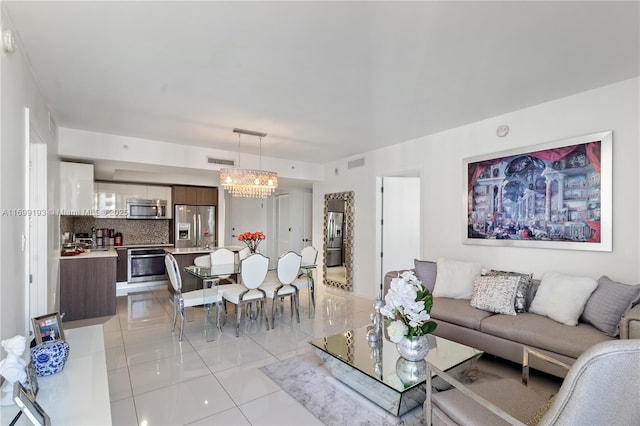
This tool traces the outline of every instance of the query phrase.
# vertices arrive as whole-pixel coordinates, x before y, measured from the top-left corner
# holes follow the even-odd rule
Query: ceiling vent
[[[365,162],[365,161],[364,157],[361,158],[349,161],[348,164],[348,169],[364,166]]]
[[[214,158],[208,157],[207,160],[209,164],[217,164],[221,165],[234,166],[235,162],[233,160],[221,159]]]

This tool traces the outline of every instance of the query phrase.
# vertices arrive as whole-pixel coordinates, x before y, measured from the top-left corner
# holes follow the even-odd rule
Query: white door
[[[253,198],[229,197],[229,232],[225,245],[230,246],[241,246],[245,244],[237,240],[239,234],[246,232],[255,232],[259,231],[266,234],[267,239],[274,237],[267,234],[266,200]],[[261,253],[268,256],[268,244],[263,241],[258,248]]]
[[[288,193],[275,196],[276,220],[277,250],[277,254],[278,256],[292,250],[291,245],[291,235],[290,206],[290,197]]]
[[[312,236],[312,192],[304,192],[303,197],[303,231],[302,248],[309,245],[313,245]]]
[[[420,243],[421,229],[420,223],[421,213],[420,177],[383,177],[382,182],[382,239],[382,278],[387,271],[413,268],[414,259],[421,259]]]
[[[29,295],[29,301],[30,317],[36,317],[47,313],[47,196],[47,145],[43,143],[35,132],[31,131],[31,142],[29,146],[29,211],[33,213],[30,217],[29,226],[29,272],[30,276]]]

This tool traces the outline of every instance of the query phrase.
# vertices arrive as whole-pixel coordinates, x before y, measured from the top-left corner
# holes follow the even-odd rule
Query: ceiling
[[[323,2],[150,2],[55,2],[3,1],[20,46],[28,57],[40,87],[50,105],[59,126],[237,151],[238,140],[231,130],[235,127],[265,132],[263,156],[302,160],[321,164],[480,120],[640,75],[639,2],[517,2]],[[243,138],[242,152],[257,152],[257,141]]]

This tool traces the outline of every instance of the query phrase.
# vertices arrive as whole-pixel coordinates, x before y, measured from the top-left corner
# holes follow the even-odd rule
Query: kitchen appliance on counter
[[[167,219],[167,200],[151,199],[127,199],[127,219]]]
[[[127,280],[129,284],[153,281],[162,281],[167,280],[166,268],[164,259],[165,257],[165,249],[149,247],[147,248],[132,248],[128,249],[128,273]]]
[[[217,245],[215,229],[215,206],[175,205],[174,223],[175,234],[174,242],[176,248],[203,247],[213,247]]]

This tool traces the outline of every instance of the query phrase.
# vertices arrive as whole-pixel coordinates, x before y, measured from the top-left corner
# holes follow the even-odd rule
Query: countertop
[[[234,252],[237,252],[244,248],[243,246],[226,246],[222,247],[218,247],[210,248],[200,247],[180,248],[176,248],[172,247],[166,249],[166,252],[173,254],[185,254],[210,253],[220,248],[226,248]]]
[[[117,257],[117,253],[114,248],[110,248],[105,251],[90,251],[76,255],[70,256],[64,256],[60,255],[59,257],[61,260],[72,259],[76,259],[99,258],[104,258]]]

